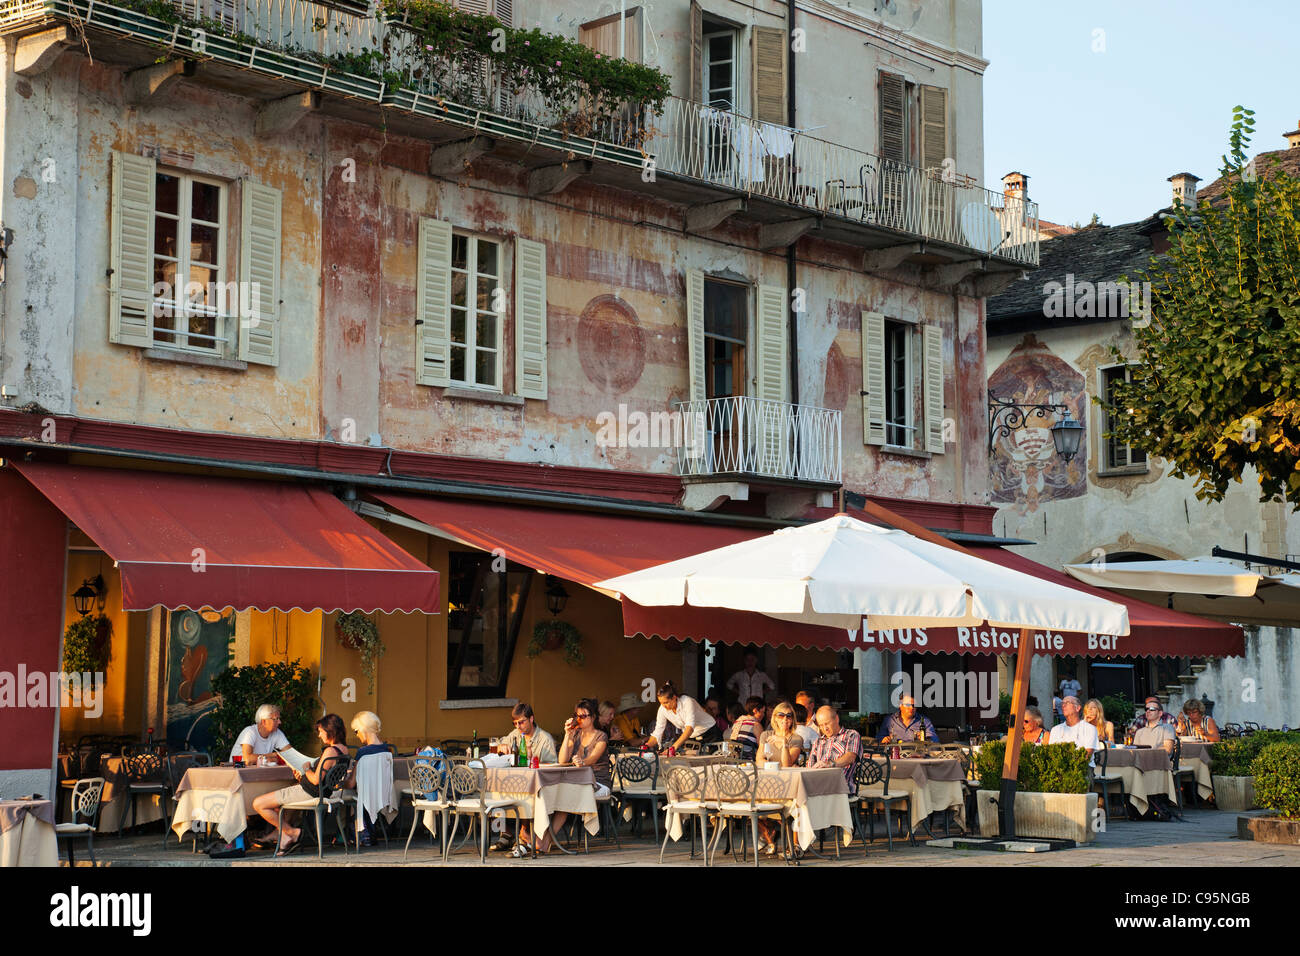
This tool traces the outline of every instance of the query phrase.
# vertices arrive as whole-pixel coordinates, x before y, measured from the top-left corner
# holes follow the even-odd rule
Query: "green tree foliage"
[[[1256,802],[1262,808],[1276,811],[1281,816],[1288,819],[1300,819],[1300,745],[1292,743],[1274,743],[1262,749],[1252,764]]]
[[[1248,465],[1257,473],[1262,499],[1281,498],[1300,509],[1300,181],[1280,170],[1253,168],[1246,155],[1254,125],[1253,112],[1236,106],[1222,174],[1226,189],[1222,198],[1191,211],[1178,204],[1170,229],[1168,254],[1158,258],[1137,278],[1150,284],[1149,313],[1134,321],[1134,337],[1140,363],[1133,368],[1131,384],[1116,386],[1114,403],[1107,405],[1118,439],[1169,461],[1176,476],[1194,478],[1197,498],[1221,501],[1230,483],[1240,482]]]
[[[1088,789],[1087,777],[1088,753],[1071,742],[1037,746],[1028,745],[1021,748],[1017,782],[1018,790],[1028,792],[1072,793],[1086,793]],[[981,788],[987,790],[1000,790],[1002,767],[1006,746],[1006,741],[992,741],[982,746],[976,762],[976,768]]]
[[[255,721],[256,709],[263,704],[274,704],[281,708],[281,730],[298,749],[307,749],[315,738],[310,731],[320,705],[316,695],[316,686],[310,670],[297,659],[291,662],[266,663],[250,666],[229,668],[212,679],[212,688],[221,701],[213,714],[213,752],[219,759],[225,759],[239,733]]]

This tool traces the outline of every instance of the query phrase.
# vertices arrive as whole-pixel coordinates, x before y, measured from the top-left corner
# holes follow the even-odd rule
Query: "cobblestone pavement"
[[[1002,853],[931,848],[922,840],[916,848],[896,839],[893,852],[888,852],[885,839],[878,835],[864,861],[861,841],[841,850],[842,858],[835,861],[831,844],[826,844],[827,861],[806,857],[801,866],[1215,866],[1300,866],[1300,849],[1236,839],[1237,812],[1188,809],[1183,821],[1173,823],[1112,821],[1093,845],[1050,853]],[[243,860],[213,861],[204,855],[191,853],[189,842],[179,848],[172,836],[166,849],[161,848],[156,825],[138,835],[118,839],[106,836],[96,840],[97,861],[112,866],[317,866],[314,846],[277,861],[269,851],[254,851]],[[591,855],[561,856],[556,853],[536,860],[512,860],[500,853],[489,853],[487,865],[529,868],[563,866],[657,866],[659,849],[649,836],[631,840],[624,832],[622,849],[592,840]],[[360,855],[327,846],[322,863],[331,866],[360,865],[401,866],[407,829],[403,828],[400,836],[394,834],[390,847],[365,848]],[[413,841],[406,866],[441,866],[438,852],[429,845],[427,832],[421,828]],[[701,865],[689,860],[686,840],[669,844],[664,864]],[[477,846],[467,845],[454,852],[447,866],[479,866]],[[720,852],[715,860],[719,866],[738,866],[738,862]],[[78,840],[77,864],[88,865],[83,846]],[[780,857],[762,862],[764,866],[782,865]]]

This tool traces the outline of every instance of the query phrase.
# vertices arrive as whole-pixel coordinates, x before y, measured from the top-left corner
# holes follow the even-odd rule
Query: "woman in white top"
[[[671,724],[679,731],[679,735],[670,745],[679,749],[689,740],[704,742],[719,740],[722,736],[717,729],[713,718],[699,703],[689,696],[679,695],[675,686],[670,680],[658,687],[659,706],[654,732],[645,744],[653,750],[663,741],[667,725]]]

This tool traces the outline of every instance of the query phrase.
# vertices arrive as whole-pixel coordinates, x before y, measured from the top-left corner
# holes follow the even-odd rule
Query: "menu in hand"
[[[291,747],[287,747],[277,751],[280,757],[293,769],[297,771],[302,772],[306,766],[312,763],[312,759],[301,753]]]

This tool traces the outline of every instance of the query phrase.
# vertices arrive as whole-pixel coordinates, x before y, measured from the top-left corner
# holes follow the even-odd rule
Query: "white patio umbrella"
[[[938,626],[973,626],[987,622],[995,626],[1123,635],[1130,633],[1125,606],[1038,578],[896,529],[876,526],[842,514],[805,526],[782,529],[771,534],[599,582],[597,587],[618,593],[640,606],[688,605],[753,611],[784,620],[847,629],[862,627],[881,629]]]

